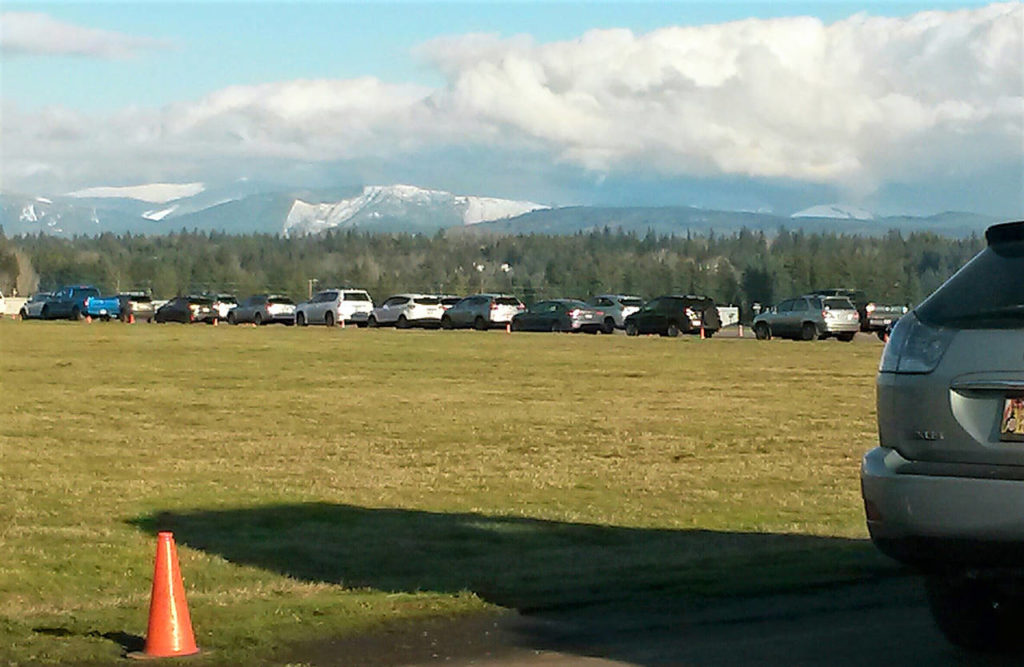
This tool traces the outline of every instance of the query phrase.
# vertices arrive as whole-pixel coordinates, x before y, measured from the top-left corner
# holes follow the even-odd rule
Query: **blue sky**
[[[936,2],[396,2],[205,2],[7,3],[3,5],[3,187],[45,191],[143,182],[229,181],[240,176],[280,176],[291,184],[412,180],[457,192],[569,203],[684,204],[778,210],[841,200],[888,213],[928,213],[954,208],[1008,216],[1024,209],[1024,93],[1020,3]],[[483,175],[472,162],[491,165]]]

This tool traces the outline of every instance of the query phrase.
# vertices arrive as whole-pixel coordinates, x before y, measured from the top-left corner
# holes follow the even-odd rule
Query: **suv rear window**
[[[624,298],[620,300],[621,304],[626,307],[642,307],[643,303],[642,299],[638,298]]]
[[[440,300],[436,297],[419,297],[414,299],[414,303],[421,305],[429,305],[431,306],[440,304]]]
[[[513,297],[496,297],[494,300],[495,303],[499,305],[511,305],[518,306],[519,302],[517,298]]]
[[[917,317],[926,324],[963,329],[980,329],[984,328],[1007,329],[1024,328],[1024,241],[995,244],[984,250],[961,269],[916,309]]]
[[[294,304],[294,302],[291,298],[285,297],[272,297],[267,300],[271,304]]]
[[[834,310],[855,310],[855,308],[850,300],[845,297],[826,297],[824,300],[824,306]]]
[[[364,292],[345,292],[343,301],[360,301],[367,302],[371,301],[371,300],[368,294]]]

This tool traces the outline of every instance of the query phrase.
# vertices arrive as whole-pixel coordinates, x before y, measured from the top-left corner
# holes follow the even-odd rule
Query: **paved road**
[[[799,594],[718,602],[685,612],[660,613],[652,610],[603,608],[521,616],[513,614],[416,625],[373,636],[308,645],[295,654],[296,661],[319,665],[478,665],[488,667],[538,667],[578,665],[585,667],[608,667],[614,665],[755,665],[764,666],[827,665],[831,667],[864,666],[1020,665],[1024,657],[974,655],[950,646],[932,625],[920,582],[911,577],[897,577],[866,583],[828,588]]]

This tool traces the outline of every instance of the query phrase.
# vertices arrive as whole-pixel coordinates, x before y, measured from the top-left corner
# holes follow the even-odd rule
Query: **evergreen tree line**
[[[727,236],[670,236],[603,231],[565,236],[486,236],[464,233],[439,233],[433,236],[335,231],[316,237],[286,238],[273,235],[233,235],[192,231],[160,236],[107,234],[69,239],[40,235],[5,238],[0,229],[0,290],[9,295],[15,286],[21,292],[55,289],[65,284],[90,283],[107,293],[136,289],[150,290],[156,299],[203,291],[230,292],[242,297],[260,292],[279,292],[300,301],[319,288],[345,285],[367,289],[376,302],[398,292],[425,292],[463,295],[479,291],[511,292],[528,302],[553,297],[585,297],[598,293],[626,293],[648,298],[667,293],[707,294],[721,304],[741,305],[747,313],[752,303],[768,304],[824,286],[862,288],[871,300],[913,305],[926,296],[985,245],[981,238],[953,239],[929,233],[902,234],[894,231],[877,238],[780,230],[775,235],[746,230]]]

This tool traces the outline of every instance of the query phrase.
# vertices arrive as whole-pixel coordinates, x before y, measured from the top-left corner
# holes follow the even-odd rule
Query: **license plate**
[[[1024,397],[1007,397],[1004,402],[1004,406],[1000,423],[1000,439],[1004,441],[1024,441]]]

